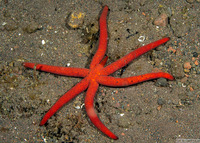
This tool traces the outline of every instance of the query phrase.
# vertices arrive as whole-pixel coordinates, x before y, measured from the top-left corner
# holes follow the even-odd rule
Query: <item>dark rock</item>
[[[169,85],[168,84],[167,79],[163,78],[159,78],[159,80],[158,78],[155,84],[157,86],[165,87]]]
[[[197,52],[193,52],[193,57],[198,57],[198,53]]]
[[[158,105],[164,105],[165,104],[165,100],[162,98],[158,98],[157,101]]]

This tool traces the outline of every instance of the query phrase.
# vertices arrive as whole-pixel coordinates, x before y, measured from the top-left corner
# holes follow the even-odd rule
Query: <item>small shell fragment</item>
[[[139,42],[144,42],[145,38],[145,36],[140,36],[138,39]]]
[[[45,40],[42,40],[42,45],[46,44]]]

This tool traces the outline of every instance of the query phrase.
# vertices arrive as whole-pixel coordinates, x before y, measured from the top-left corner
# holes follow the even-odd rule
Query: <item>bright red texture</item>
[[[60,108],[72,99],[85,90],[87,90],[85,100],[85,106],[87,114],[93,124],[107,136],[113,139],[118,139],[118,137],[113,133],[101,122],[96,113],[93,104],[95,95],[100,84],[107,86],[117,87],[121,87],[128,86],[145,81],[160,78],[165,78],[169,80],[174,80],[173,76],[167,73],[162,72],[154,73],[149,73],[142,75],[135,76],[124,78],[116,78],[109,75],[120,69],[125,66],[133,60],[143,54],[153,49],[162,44],[166,43],[170,38],[164,38],[162,39],[139,48],[126,55],[120,59],[113,63],[105,67],[104,67],[107,61],[108,57],[105,57],[107,46],[107,38],[108,38],[106,21],[108,10],[108,6],[104,6],[103,10],[101,14],[99,22],[100,24],[100,34],[98,50],[94,56],[90,65],[90,69],[82,68],[62,67],[31,63],[24,63],[24,66],[30,68],[42,71],[60,75],[78,77],[83,77],[84,79],[82,80],[63,95],[49,110],[45,115],[41,121],[40,126],[44,125],[50,117],[54,115]]]

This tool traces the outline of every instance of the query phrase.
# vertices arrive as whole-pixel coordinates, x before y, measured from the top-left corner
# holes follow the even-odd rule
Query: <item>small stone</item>
[[[162,105],[165,104],[165,100],[162,98],[158,98],[157,101],[158,105]]]
[[[194,63],[197,67],[199,64],[199,63],[196,59]]]
[[[183,83],[186,83],[188,79],[189,78],[185,77],[181,79],[182,84]]]
[[[119,126],[123,128],[128,128],[130,125],[130,121],[128,117],[127,116],[123,116],[119,119],[118,124]]]
[[[66,24],[72,28],[78,28],[82,26],[84,21],[85,13],[77,11],[75,11],[71,13],[66,20]]]
[[[198,57],[198,53],[197,52],[193,52],[193,57]]]
[[[171,46],[169,46],[168,51],[169,52],[176,53],[176,49]]]
[[[187,95],[184,93],[180,93],[182,94],[178,94],[179,99],[183,100],[187,99]]]
[[[181,62],[175,61],[174,62],[172,65],[172,69],[171,67],[172,71],[172,75],[176,78],[183,78],[185,74],[183,70],[183,68],[182,64],[179,63]]]
[[[158,111],[160,111],[162,107],[162,105],[159,105],[157,108]]]
[[[33,33],[42,28],[42,26],[35,22],[33,22],[31,23],[24,28],[23,29],[25,32],[29,33]]]
[[[166,79],[164,78],[161,78],[157,79],[157,80],[155,84],[156,86],[161,87],[159,86],[164,87],[168,86],[168,83]]]
[[[184,69],[189,69],[187,70],[191,69],[191,65],[190,62],[185,62],[184,65]]]
[[[42,45],[45,45],[46,44],[45,40],[42,40]]]
[[[185,0],[189,3],[193,3],[195,1],[193,0]]]
[[[19,71],[19,67],[14,67],[13,70],[14,73],[18,73]]]
[[[184,69],[185,74],[186,73],[189,73],[191,71],[188,69]]]
[[[5,24],[4,28],[8,31],[13,31],[17,29],[18,29],[18,27],[17,23],[12,20],[10,20]]]
[[[163,26],[163,27],[167,26],[168,22],[168,18],[167,14],[163,13],[161,14],[155,19],[154,24],[155,25],[159,26]]]

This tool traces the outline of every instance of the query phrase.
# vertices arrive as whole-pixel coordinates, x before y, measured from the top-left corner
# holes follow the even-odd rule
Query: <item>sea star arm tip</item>
[[[95,112],[94,105],[93,105],[95,94],[98,88],[99,84],[95,81],[91,81],[91,83],[90,83],[86,94],[85,101],[85,106],[87,114],[93,124],[106,135],[111,138],[116,140],[117,139],[119,138],[109,130],[100,120]]]
[[[87,78],[85,78],[82,80],[67,92],[61,97],[58,100],[49,110],[45,115],[41,121],[40,124],[40,126],[44,125],[50,117],[54,115],[63,105],[67,103],[72,99],[85,90],[86,90],[89,84],[89,82]]]
[[[165,43],[171,39],[168,37],[161,39],[146,45],[139,48],[126,55],[118,60],[107,66],[103,69],[102,68],[102,73],[105,75],[109,75],[120,69],[125,66],[133,60],[147,52]]]
[[[165,78],[170,80],[174,80],[174,77],[171,75],[167,73],[161,72],[157,72],[159,73],[149,73],[141,75],[129,77],[127,78],[117,78],[109,76],[100,76],[97,78],[97,82],[100,84],[107,86],[120,87],[133,85],[134,84],[143,82],[149,80],[160,78]]]
[[[30,63],[25,62],[24,64],[23,62],[23,66],[29,68],[38,70],[51,73],[56,74],[67,76],[82,77],[86,77],[88,74],[89,73],[89,69],[84,68],[80,68],[66,67],[53,66],[49,65],[42,64]]]

